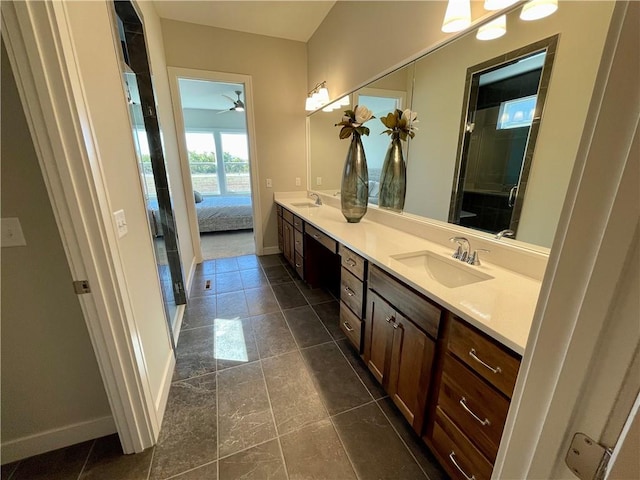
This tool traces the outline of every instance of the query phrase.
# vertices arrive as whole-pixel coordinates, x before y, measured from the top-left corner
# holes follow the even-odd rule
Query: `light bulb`
[[[470,0],[449,0],[441,30],[446,33],[451,33],[463,30],[471,25],[471,21]]]
[[[523,6],[520,16],[520,19],[527,21],[537,20],[553,14],[558,8],[558,0],[531,0]]]
[[[312,97],[310,96],[308,97],[307,98],[305,104],[305,110],[308,111],[312,111],[316,110],[316,105]]]
[[[519,0],[485,0],[484,5],[484,9],[489,11],[498,10],[508,7],[512,5]]]
[[[480,40],[490,40],[498,38],[502,36],[506,33],[506,15],[501,15],[495,19],[479,28],[475,37]]]
[[[325,104],[330,101],[329,93],[327,88],[323,86],[319,89],[318,94],[319,103],[321,104]]]

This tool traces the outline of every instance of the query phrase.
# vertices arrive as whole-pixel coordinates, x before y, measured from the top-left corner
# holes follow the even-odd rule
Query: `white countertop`
[[[298,196],[276,197],[276,202],[354,251],[393,275],[519,354],[524,353],[541,285],[539,281],[492,264],[482,259],[482,265],[467,267],[494,277],[480,282],[453,288],[447,287],[436,280],[425,270],[410,268],[390,256],[426,250],[450,258],[453,251],[453,246],[445,246],[365,219],[355,224],[347,223],[339,209],[326,205],[319,207],[297,207],[292,204],[313,201],[302,194]]]

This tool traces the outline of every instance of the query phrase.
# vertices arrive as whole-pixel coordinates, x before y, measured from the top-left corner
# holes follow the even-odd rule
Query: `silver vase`
[[[352,138],[349,148],[344,167],[341,188],[341,210],[348,223],[358,223],[366,213],[368,200],[368,173],[365,154],[360,135],[354,132]]]
[[[405,201],[406,189],[406,166],[404,161],[401,141],[398,135],[392,135],[392,139],[386,154],[381,173],[380,181],[379,200],[379,206],[388,209],[399,212],[403,210]]]

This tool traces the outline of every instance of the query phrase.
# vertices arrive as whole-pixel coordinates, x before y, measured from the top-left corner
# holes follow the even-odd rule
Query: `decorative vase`
[[[386,154],[381,173],[380,181],[379,200],[378,205],[383,208],[389,209],[394,211],[401,212],[404,207],[406,190],[406,165],[403,157],[402,146],[399,134],[393,134],[392,139]]]
[[[352,139],[349,148],[344,167],[341,188],[341,210],[348,223],[356,223],[360,221],[367,211],[368,195],[368,172],[364,150],[359,133],[353,132]]]

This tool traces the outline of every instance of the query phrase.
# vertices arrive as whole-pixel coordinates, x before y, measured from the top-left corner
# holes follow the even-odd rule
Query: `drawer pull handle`
[[[350,257],[348,257],[346,261],[346,263],[352,267],[355,267],[357,263]]]
[[[490,420],[486,418],[483,420],[478,416],[467,406],[465,397],[462,397],[459,401],[459,403],[467,413],[468,413],[477,421],[478,421],[481,425],[486,426],[490,425]]]
[[[343,322],[344,327],[345,327],[348,332],[353,332],[354,330],[347,321]]]
[[[298,245],[300,245],[300,241],[298,240],[297,240],[294,242]]]
[[[351,297],[355,295],[355,292],[347,286],[345,286],[344,289],[347,294],[347,295]]]
[[[394,329],[399,329],[397,328],[401,327],[403,326],[399,323],[394,323],[393,326]]]
[[[320,237],[318,234],[313,234],[312,237],[317,240],[321,238]]]
[[[296,268],[301,268],[302,266],[302,265],[298,263],[294,264],[296,265]]]
[[[454,451],[451,451],[450,455],[449,453],[449,458],[454,465],[457,469],[466,479],[467,480],[475,480],[475,476],[474,475],[468,476],[460,466],[455,459],[456,456]]]
[[[494,368],[489,365],[477,356],[475,349],[472,348],[469,352],[469,355],[476,361],[491,371],[491,372],[495,374],[503,372],[499,366]]]
[[[387,323],[391,323],[395,321],[395,318],[393,316],[389,316],[385,318],[385,320]]]

